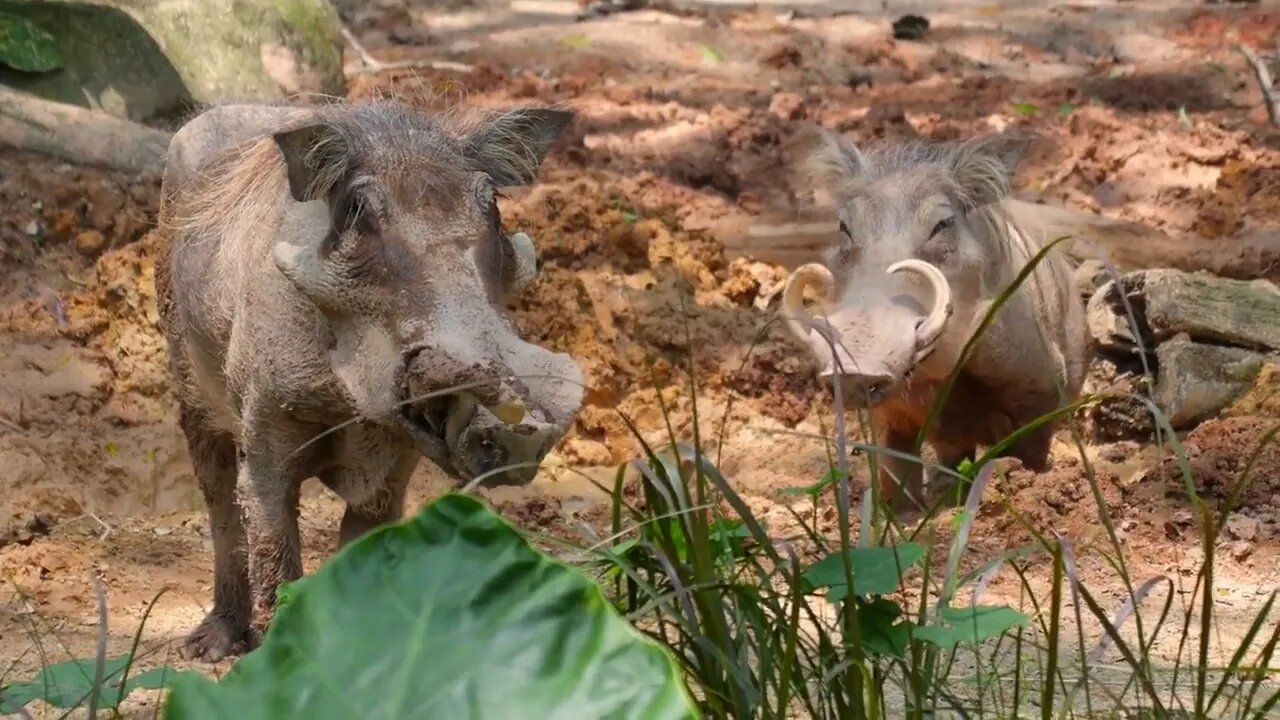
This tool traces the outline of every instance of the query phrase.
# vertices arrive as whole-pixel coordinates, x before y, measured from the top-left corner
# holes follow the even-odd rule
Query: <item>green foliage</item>
[[[1026,625],[1030,620],[1026,615],[1006,606],[974,606],[966,608],[942,607],[936,623],[914,629],[916,637],[944,649],[949,649],[964,643],[978,643],[1000,636],[1016,626]]]
[[[1033,117],[1039,114],[1039,108],[1035,103],[1027,102],[1017,102],[1012,106],[1015,113],[1023,117]]]
[[[917,543],[905,543],[895,547],[848,548],[843,554],[849,559],[854,574],[854,594],[860,597],[892,593],[898,586],[906,569],[920,561],[925,556],[925,549]],[[805,570],[803,576],[812,586],[828,588],[827,599],[835,603],[846,598],[848,593],[844,578],[844,559],[839,552],[831,554],[815,563]]]
[[[62,67],[62,60],[53,36],[28,19],[8,12],[0,12],[0,63],[22,72],[39,73],[53,71]]]
[[[154,669],[135,676],[127,676],[127,669],[131,663],[131,653],[105,661],[102,685],[96,688],[94,682],[97,660],[93,658],[72,660],[47,666],[30,681],[8,684],[0,688],[0,715],[17,713],[33,700],[40,700],[60,709],[72,709],[84,704],[89,696],[98,690],[98,707],[115,710],[127,695],[137,688],[154,689],[164,687],[176,677],[186,674],[167,668]]]
[[[219,684],[202,677],[184,677],[173,686],[165,717],[177,719],[310,717],[314,718],[489,717],[572,718],[692,718],[691,705],[668,657],[659,646],[644,639],[613,612],[598,587],[579,572],[536,551],[511,526],[474,499],[447,494],[408,521],[379,528],[346,547],[313,574],[290,584],[260,647],[243,658]]]

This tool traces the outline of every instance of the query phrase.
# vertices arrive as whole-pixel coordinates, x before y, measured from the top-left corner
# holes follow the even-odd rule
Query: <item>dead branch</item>
[[[1248,45],[1239,42],[1235,47],[1245,58],[1251,66],[1260,86],[1270,121],[1273,125],[1280,126],[1280,98],[1277,98],[1270,73],[1266,65]]]
[[[80,107],[47,100],[0,86],[0,143],[24,150],[42,153],[75,163],[143,175],[158,175],[162,172],[166,151],[171,137],[170,133]]]
[[[359,57],[362,67],[354,70],[352,74],[370,74],[408,69],[427,69],[469,73],[474,71],[474,66],[458,62],[439,60],[420,60],[385,63],[375,58],[354,35],[344,23],[341,27],[341,33],[343,37]]]
[[[1050,241],[1064,235],[1072,237],[1061,245],[1066,253],[1075,260],[1104,259],[1123,271],[1157,267],[1170,267],[1187,271],[1205,270],[1224,277],[1248,279],[1275,276],[1280,269],[1280,232],[1259,229],[1211,244],[1196,236],[1174,237],[1146,224],[1116,219],[1075,209],[1010,199],[1005,204],[1016,221]],[[723,244],[727,258],[746,257],[792,269],[804,263],[821,260],[823,251],[839,240],[834,212],[818,207],[799,215],[793,212],[751,216],[736,214],[717,222],[709,231]]]

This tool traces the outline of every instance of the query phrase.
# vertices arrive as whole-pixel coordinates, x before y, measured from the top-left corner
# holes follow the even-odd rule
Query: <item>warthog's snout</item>
[[[867,373],[861,372],[838,372],[829,366],[818,374],[819,380],[826,389],[835,392],[838,388],[845,397],[855,400],[858,405],[870,407],[880,404],[896,386],[899,380],[888,370]]]
[[[886,273],[891,278],[897,274],[918,276],[928,283],[933,297],[930,307],[922,307],[910,294],[894,293],[885,278],[866,278],[863,287],[852,283],[838,299],[836,295],[836,283],[830,271],[820,264],[809,264],[798,268],[789,279],[783,293],[783,312],[793,333],[807,342],[819,364],[818,377],[824,385],[834,391],[837,385],[846,399],[855,406],[868,407],[881,403],[907,380],[918,364],[933,351],[951,314],[951,291],[947,279],[937,267],[917,259],[908,259],[889,266]],[[804,306],[803,293],[810,285],[819,291],[819,316]]]
[[[506,352],[483,353],[466,345],[445,344],[417,349],[406,356],[404,402],[400,418],[418,450],[456,478],[466,482],[479,478],[482,485],[524,485],[533,479],[542,461],[566,431],[567,415],[576,409],[580,394],[565,398],[558,385],[542,377],[533,377],[529,385],[519,379],[517,369],[536,376],[541,368],[557,370],[571,382],[581,378],[576,366],[567,356],[555,355],[511,336],[502,339],[512,345]]]

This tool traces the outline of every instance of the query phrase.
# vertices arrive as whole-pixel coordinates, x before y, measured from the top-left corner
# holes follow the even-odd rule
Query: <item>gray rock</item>
[[[1175,429],[1187,428],[1212,417],[1251,388],[1266,358],[1265,354],[1245,349],[1195,343],[1185,334],[1181,334],[1161,344],[1157,350],[1159,368],[1154,400],[1166,415]]]
[[[214,103],[280,100],[293,93],[343,94],[345,83],[342,67],[342,46],[337,14],[327,0],[238,0],[234,3],[185,0],[146,3],[139,0],[0,0],[0,10],[28,17],[54,36],[65,68],[47,73],[23,73],[0,66],[0,83],[45,99],[106,112],[120,118],[138,121],[174,114],[189,102]]]
[[[1086,319],[1090,332],[1100,349],[1137,354],[1139,345],[1149,351],[1155,346],[1148,330],[1143,312],[1142,273],[1131,273],[1122,277],[1118,283],[1114,280],[1105,280],[1086,304]],[[1135,337],[1135,326],[1138,333]]]
[[[1156,339],[1170,338],[1182,333],[1188,334],[1192,340],[1264,350],[1280,350],[1280,292],[1273,283],[1261,280],[1251,281],[1223,279],[1204,273],[1190,273],[1174,270],[1151,270],[1133,274],[1143,276],[1142,293],[1145,300],[1146,321]]]

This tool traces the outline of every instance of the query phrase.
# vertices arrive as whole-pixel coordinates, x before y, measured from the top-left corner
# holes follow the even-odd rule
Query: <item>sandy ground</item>
[[[703,429],[723,433],[723,469],[752,506],[783,533],[795,530],[782,504],[807,505],[778,490],[812,483],[827,470],[823,444],[791,433],[819,433],[831,420],[802,349],[768,321],[768,297],[784,276],[784,268],[727,256],[709,229],[730,214],[789,207],[796,200],[787,169],[797,121],[819,122],[862,141],[916,136],[950,138],[1011,126],[1030,126],[1044,137],[1018,172],[1017,194],[1140,221],[1226,254],[1241,234],[1280,228],[1280,133],[1268,128],[1257,86],[1231,42],[1276,50],[1280,15],[1273,6],[1100,1],[1044,9],[1037,3],[932,2],[838,13],[821,3],[747,9],[720,3],[688,4],[573,22],[574,3],[435,4],[381,0],[344,13],[359,36],[381,60],[444,58],[476,65],[471,74],[428,69],[352,76],[351,98],[390,93],[417,104],[459,97],[488,106],[563,103],[580,113],[543,168],[540,184],[504,203],[504,223],[534,236],[544,270],[513,310],[525,336],[576,357],[589,377],[586,405],[567,439],[532,486],[484,493],[504,514],[523,524],[574,537],[577,524],[602,522],[601,497],[584,477],[605,478],[638,451],[618,415],[626,412],[646,433],[662,432],[656,380],[682,434],[688,434],[691,405],[685,377],[691,336]],[[156,328],[152,224],[158,188],[151,184],[0,150],[0,613],[0,670],[25,678],[42,662],[91,655],[98,628],[91,577],[101,578],[108,603],[111,650],[126,648],[148,603],[165,588],[145,627],[146,665],[175,661],[172,645],[198,622],[211,598],[211,544],[168,390],[164,344]],[[1184,604],[1201,552],[1182,484],[1160,449],[1138,439],[1087,446],[1137,581],[1167,575]],[[1124,587],[1096,549],[1105,540],[1077,452],[1063,436],[1054,470],[1039,476],[1018,470],[994,485],[975,526],[968,566],[1031,539],[1012,511],[1075,542],[1081,577],[1105,605],[1119,607]],[[1219,547],[1216,648],[1229,654],[1280,575],[1280,452],[1264,455],[1244,509],[1231,519]],[[1202,493],[1220,497],[1279,410],[1262,388],[1223,419],[1207,422],[1188,438]],[[306,569],[313,570],[335,545],[339,502],[317,486],[307,491],[302,518]],[[889,24],[905,10],[927,14],[933,25],[922,41],[893,41]],[[446,488],[425,462],[412,488],[411,511]],[[1017,578],[1006,571],[991,584],[986,601],[1019,601]],[[142,692],[129,701],[130,713],[150,717],[156,696]],[[1045,563],[1030,563],[1033,586],[1047,587]],[[946,517],[938,520],[939,554],[952,531]],[[835,512],[824,499],[818,513],[829,530]],[[220,674],[228,662],[198,668]],[[1172,635],[1156,652],[1173,653]]]

